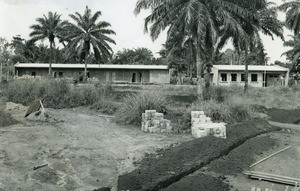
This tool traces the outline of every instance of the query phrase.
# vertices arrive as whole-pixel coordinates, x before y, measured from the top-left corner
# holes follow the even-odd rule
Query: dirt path
[[[175,135],[168,135],[148,134],[144,133],[137,129],[130,129],[127,127],[120,127],[115,124],[110,122],[96,113],[85,108],[54,110],[47,110],[51,117],[50,122],[41,122],[24,120],[23,113],[26,110],[22,107],[16,108],[12,106],[9,111],[16,118],[23,123],[0,129],[0,190],[38,190],[46,188],[42,190],[91,190],[102,187],[109,186],[116,190],[117,179],[118,175],[131,171],[135,169],[133,162],[140,160],[146,152],[152,152],[156,149],[162,148],[174,143],[190,140],[191,136]],[[33,166],[44,164],[45,162],[49,165],[34,171]]]
[[[252,170],[262,172],[278,175],[286,176],[290,177],[299,178],[300,176],[299,165],[300,167],[300,125],[285,124],[273,122],[270,124],[285,128],[279,132],[270,133],[269,137],[278,141],[278,146],[256,157],[256,161],[257,161],[279,150],[288,146],[292,146],[291,148],[277,155],[276,155],[252,168]],[[253,187],[257,187],[263,190],[267,189],[278,190],[286,190],[290,191],[293,187],[275,183],[250,179],[242,174],[237,176],[228,176],[229,183],[236,189],[240,191],[249,191]]]

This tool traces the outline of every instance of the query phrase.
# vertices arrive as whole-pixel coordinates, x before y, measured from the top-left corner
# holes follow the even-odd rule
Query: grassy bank
[[[156,109],[157,111],[165,113],[166,118],[171,120],[176,131],[184,131],[190,129],[190,112],[194,110],[203,110],[207,116],[211,117],[216,122],[222,121],[230,124],[261,117],[265,117],[256,111],[256,105],[260,105],[268,108],[293,109],[299,108],[300,98],[300,86],[290,87],[250,88],[247,94],[243,94],[243,87],[211,87],[211,91],[206,94],[205,99],[197,99],[197,91],[196,86],[156,85],[134,86],[117,86],[109,84],[80,84],[75,86],[63,80],[27,79],[29,80],[17,80],[10,82],[2,93],[10,101],[27,105],[35,99],[43,99],[45,107],[56,108],[69,108],[83,106],[88,106],[102,113],[114,115],[117,117],[117,122],[123,124],[140,125],[141,119],[141,113],[148,109]]]

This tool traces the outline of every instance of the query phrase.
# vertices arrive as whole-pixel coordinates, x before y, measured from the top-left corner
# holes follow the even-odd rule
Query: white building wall
[[[158,83],[156,84],[170,83],[170,77],[169,70],[150,70],[150,77],[149,75],[150,79],[149,78],[150,82],[151,83]]]
[[[213,72],[213,84],[217,85],[226,86],[231,86],[235,85],[242,86],[244,85],[244,81],[241,80],[241,75],[245,73],[244,72],[236,71],[219,71],[215,69],[215,70],[211,71]],[[263,87],[263,73],[261,72],[249,72],[248,77],[249,86],[258,87]],[[251,81],[251,74],[257,74],[257,81]],[[232,81],[231,76],[231,74],[237,74],[237,78],[236,81]],[[221,74],[226,74],[227,77],[227,81],[222,81]]]

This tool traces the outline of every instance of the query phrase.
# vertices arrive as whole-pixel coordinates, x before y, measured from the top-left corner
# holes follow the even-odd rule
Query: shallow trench
[[[147,188],[143,188],[140,190],[154,191],[166,188],[175,183],[179,181],[183,178],[197,171],[203,167],[209,164],[213,161],[220,158],[225,156],[229,154],[228,153],[246,142],[246,141],[250,139],[269,132],[273,131],[275,130],[268,130],[266,131],[260,132],[253,135],[244,137],[243,139],[233,143],[233,144],[223,150],[221,150],[219,154],[208,159],[195,166],[194,166],[183,172],[178,174],[175,174],[171,177],[165,180],[163,180],[159,182],[155,185]],[[122,190],[124,189],[120,189],[118,190]]]

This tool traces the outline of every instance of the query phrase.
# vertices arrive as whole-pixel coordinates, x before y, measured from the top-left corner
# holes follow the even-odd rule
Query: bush
[[[114,101],[110,99],[106,98],[102,98],[104,99],[100,99],[91,106],[92,109],[95,109],[102,113],[106,114],[111,115],[115,114],[118,109],[120,108],[122,104]]]
[[[166,103],[165,96],[161,91],[150,91],[144,90],[143,92],[130,94],[125,97],[123,101],[123,105],[120,108],[116,113],[116,121],[120,123],[127,124],[140,125],[141,123],[141,117],[145,110],[155,110],[159,112],[166,107]]]
[[[210,87],[208,91],[204,91],[203,94],[203,99],[206,100],[214,100],[218,102],[223,102],[227,99],[227,95],[228,91],[227,92],[226,87],[218,86],[214,86]]]
[[[226,102],[219,103],[219,102],[212,100],[208,100],[210,101],[202,101],[198,102],[191,106],[191,107],[188,111],[190,114],[190,111],[204,111],[207,116],[212,118],[211,119],[215,122],[219,122],[234,123],[245,121],[258,116],[254,111],[254,110],[250,105],[242,104],[238,104]]]
[[[2,127],[14,124],[15,122],[15,121],[11,116],[11,115],[4,112],[5,106],[5,99],[2,97],[0,97],[0,127]]]
[[[93,104],[99,101],[103,102],[105,98],[109,98],[110,102],[114,96],[113,90],[110,84],[94,85],[86,84],[74,86],[68,84],[67,80],[47,79],[49,80],[41,79],[29,79],[27,80],[16,80],[9,83],[4,93],[4,94],[10,101],[27,105],[36,99],[43,99],[45,107],[56,108],[65,108],[83,106],[88,106]]]

